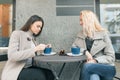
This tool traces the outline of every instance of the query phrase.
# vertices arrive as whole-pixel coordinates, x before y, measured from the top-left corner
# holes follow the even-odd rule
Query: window
[[[91,10],[95,12],[95,0],[56,0],[56,15],[59,16],[79,16],[80,11],[83,10],[88,9],[86,10]]]
[[[120,33],[120,4],[101,4],[100,8],[101,12],[101,14],[105,14],[103,15],[101,15],[101,22],[103,26],[107,26],[106,27],[111,34],[116,34]]]

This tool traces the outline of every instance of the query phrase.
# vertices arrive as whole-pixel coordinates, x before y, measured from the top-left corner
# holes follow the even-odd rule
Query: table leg
[[[66,64],[67,63],[63,63],[62,68],[61,68],[59,73],[58,76],[59,77],[60,77],[63,70]]]
[[[82,61],[80,66],[81,70],[82,70],[84,62],[85,61]],[[80,75],[79,80],[81,80],[81,72],[80,70]]]
[[[55,78],[55,80],[59,80],[59,78],[56,72],[52,66],[51,64],[47,63],[51,70]]]
[[[83,63],[84,62],[80,61],[79,60],[78,65],[75,69],[76,69],[75,74],[74,72],[73,76],[71,80],[74,80],[75,76],[76,74],[77,76],[77,70],[78,72],[81,67],[82,69],[82,65]]]

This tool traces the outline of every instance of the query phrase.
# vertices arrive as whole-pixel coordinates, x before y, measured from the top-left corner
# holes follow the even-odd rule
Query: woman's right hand
[[[44,44],[40,44],[35,47],[35,52],[38,51],[43,51],[46,47],[46,45]]]

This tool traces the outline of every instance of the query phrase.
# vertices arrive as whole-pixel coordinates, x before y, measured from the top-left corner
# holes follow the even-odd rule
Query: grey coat
[[[94,41],[94,43],[93,44],[90,52],[95,59],[98,60],[98,63],[107,64],[113,65],[114,66],[115,57],[115,53],[112,46],[111,41],[108,34],[106,34],[108,33],[104,31],[102,32],[96,32],[93,39]],[[82,33],[79,33],[74,43],[73,42],[73,46],[79,46],[81,48],[81,52],[86,49],[85,36],[84,37]]]
[[[18,76],[20,72],[24,66],[26,62],[27,59],[31,57],[34,57],[35,56],[35,52],[33,48],[31,48],[31,41],[28,40],[28,38],[31,38],[30,34],[29,36],[27,32],[19,31],[14,31],[11,36],[9,44],[8,53],[8,60],[6,64],[2,73],[2,75],[1,80],[17,80]]]

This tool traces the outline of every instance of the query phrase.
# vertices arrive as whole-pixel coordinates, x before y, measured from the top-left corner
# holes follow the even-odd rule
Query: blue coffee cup
[[[80,48],[78,47],[72,47],[71,50],[72,54],[79,54],[80,52]]]
[[[44,54],[50,54],[52,52],[52,48],[47,47],[47,48],[44,49]]]

